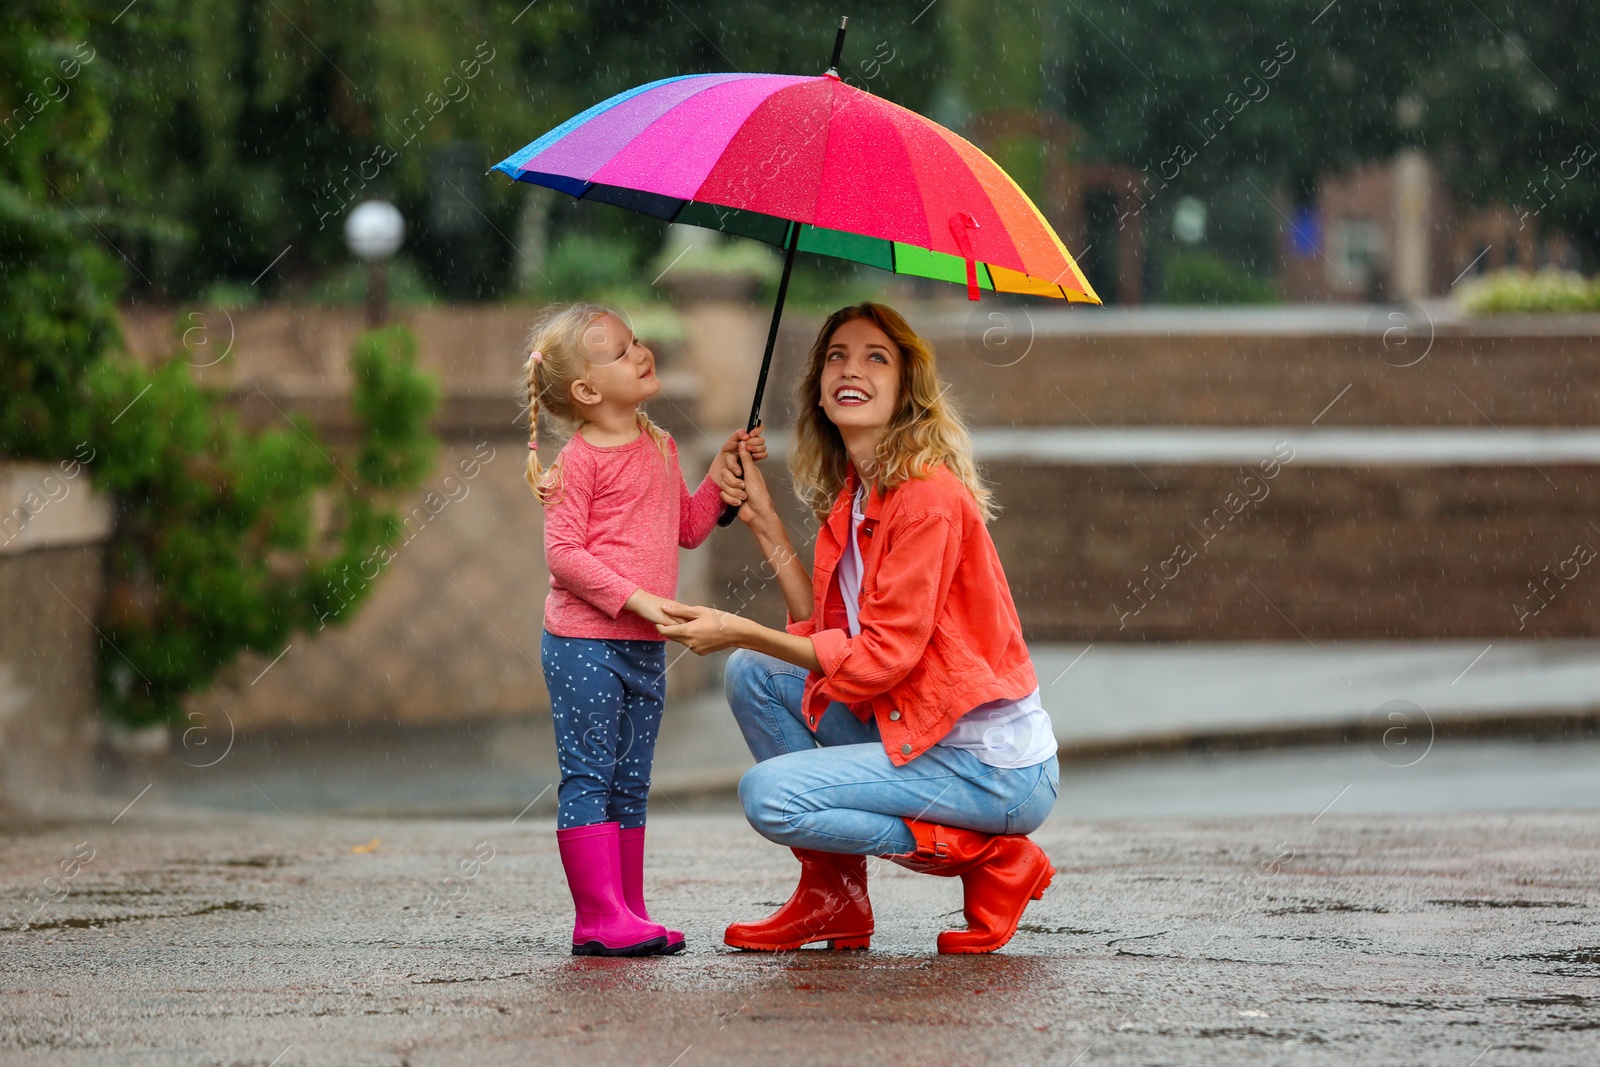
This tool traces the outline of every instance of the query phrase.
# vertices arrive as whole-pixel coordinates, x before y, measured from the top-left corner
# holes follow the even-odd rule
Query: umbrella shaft
[[[784,265],[778,289],[764,354],[757,382],[747,430],[752,432],[760,422],[760,411],[785,302],[798,242],[801,224],[794,221],[786,246]]]
[[[786,244],[785,259],[762,363],[756,386],[751,412],[747,425],[747,431],[753,431],[760,422],[760,410],[771,362],[796,252],[801,223],[792,221]],[[730,526],[738,513],[739,507],[725,505],[717,525],[724,527]]]

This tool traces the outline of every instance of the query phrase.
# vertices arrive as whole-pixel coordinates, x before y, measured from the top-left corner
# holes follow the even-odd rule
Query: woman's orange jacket
[[[944,465],[868,498],[859,541],[863,565],[858,617],[860,633],[851,638],[836,571],[850,528],[851,507],[858,483],[853,470],[817,536],[813,572],[814,607],[811,619],[787,622],[788,633],[811,638],[823,670],[807,678],[802,710],[805,722],[813,731],[831,701],[842,701],[863,722],[875,719],[891,762],[903,766],[947,735],[956,720],[983,702],[1024,697],[1038,687],[1033,666],[1022,636],[1020,622],[999,558],[971,493]]]

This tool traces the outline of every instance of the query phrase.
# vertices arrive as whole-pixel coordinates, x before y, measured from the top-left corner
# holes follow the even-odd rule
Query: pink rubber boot
[[[650,921],[643,896],[643,877],[645,826],[633,828],[621,828],[618,833],[622,896],[629,909],[640,919]],[[685,943],[682,931],[667,929],[667,945],[661,954],[673,954],[683,950]]]
[[[617,822],[609,822],[557,831],[558,848],[576,909],[572,954],[576,956],[637,956],[661,954],[668,944],[665,927],[639,918],[631,911],[621,896]]]

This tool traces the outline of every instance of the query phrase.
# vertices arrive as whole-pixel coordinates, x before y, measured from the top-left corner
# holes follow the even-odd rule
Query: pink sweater
[[[545,511],[545,550],[551,588],[545,604],[544,629],[557,636],[599,639],[663,640],[650,622],[622,608],[626,600],[639,588],[669,599],[676,595],[679,547],[696,548],[710,535],[722,508],[719,489],[709,475],[691,496],[681,473],[675,443],[668,439],[669,459],[664,459],[654,440],[643,431],[635,441],[617,446],[594,446],[575,433],[560,453],[562,490]]]

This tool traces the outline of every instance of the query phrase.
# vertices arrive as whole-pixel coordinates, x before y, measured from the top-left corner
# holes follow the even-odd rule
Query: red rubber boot
[[[796,848],[792,851],[801,864],[800,882],[788,901],[768,918],[755,922],[730,924],[725,933],[725,943],[736,948],[763,951],[789,951],[817,941],[827,941],[830,949],[867,949],[874,930],[873,914],[867,894],[865,857]]]
[[[644,902],[643,881],[645,826],[633,828],[620,828],[617,836],[619,851],[621,890],[624,901],[637,918],[651,922]],[[668,928],[666,932],[667,944],[661,954],[674,954],[682,951],[685,946],[684,933]]]
[[[1012,939],[1028,902],[1040,899],[1056,873],[1044,852],[1025,835],[989,835],[970,830],[905,819],[918,845],[913,853],[884,857],[906,868],[939,876],[960,876],[963,882],[966,931],[943,931],[938,938],[938,950],[941,954],[994,952]]]
[[[623,900],[620,888],[617,833],[619,828],[616,821],[557,831],[558,848],[577,912],[571,951],[574,956],[641,956],[662,954],[667,944],[665,927],[636,917]]]

